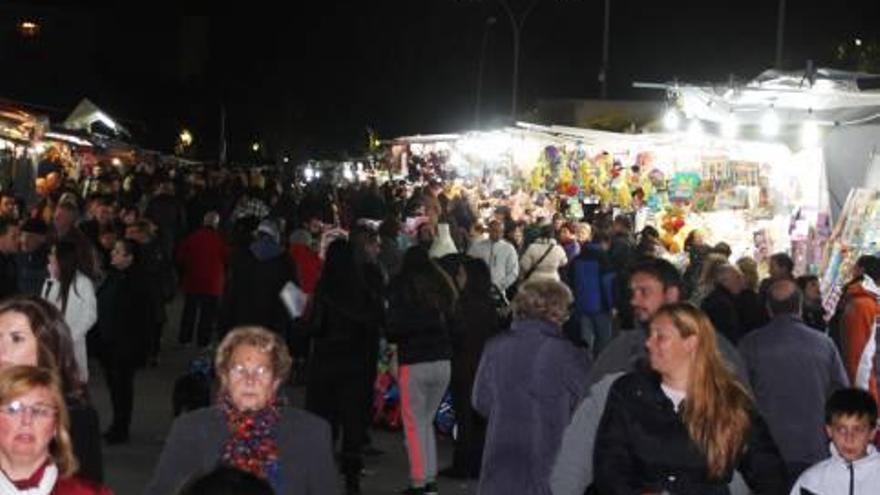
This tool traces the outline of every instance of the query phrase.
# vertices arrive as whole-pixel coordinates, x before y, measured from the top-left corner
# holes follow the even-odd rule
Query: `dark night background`
[[[512,32],[508,18],[495,0],[382,0],[289,2],[286,10],[254,7],[229,16],[182,16],[158,7],[134,12],[42,2],[0,3],[0,97],[45,106],[48,113],[64,116],[84,96],[126,124],[144,147],[170,151],[182,126],[194,131],[197,156],[216,159],[221,105],[225,105],[230,158],[242,160],[255,158],[249,144],[260,139],[266,158],[288,154],[297,159],[345,150],[358,151],[366,145],[366,126],[371,126],[384,138],[407,134],[457,131],[473,126],[478,62],[486,17],[498,18],[489,33],[485,65],[482,114],[484,123],[504,123],[510,111]],[[731,74],[744,81],[773,66],[778,2],[771,0],[681,2],[677,1],[612,0],[610,96],[617,99],[662,98],[662,93],[631,89],[632,81],[726,81]],[[543,98],[597,98],[601,52],[603,0],[542,0],[525,23],[522,38],[519,105],[523,116]],[[788,1],[784,65],[791,69],[802,68],[809,57],[820,66],[834,65],[835,46],[857,38],[878,41],[880,2],[874,0]],[[42,25],[38,37],[24,38],[15,27],[23,19],[33,19]],[[528,1],[509,0],[515,9],[523,10]]]

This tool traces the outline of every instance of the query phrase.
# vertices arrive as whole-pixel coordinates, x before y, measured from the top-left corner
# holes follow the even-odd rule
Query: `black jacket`
[[[377,291],[368,291],[365,287],[359,297],[327,293],[320,283],[315,295],[310,332],[313,339],[313,357],[310,364],[310,374],[354,373],[367,375],[375,370],[376,364],[375,356],[379,346],[380,330],[384,317],[384,302],[378,296]]]
[[[681,417],[675,411],[672,403],[661,390],[659,375],[649,370],[640,370],[621,377],[612,386],[596,438],[595,455],[595,482],[599,494],[635,494],[668,492],[678,495],[697,495],[728,494],[727,486],[732,477],[732,468],[719,480],[708,480],[706,458],[691,440]],[[787,494],[785,466],[764,422],[757,413],[753,413],[751,429],[736,465],[751,490],[758,495]]]
[[[18,282],[18,268],[14,256],[0,253],[0,300],[19,293]]]
[[[279,296],[282,289],[288,281],[297,282],[296,267],[288,253],[276,245],[269,245],[264,239],[254,243],[244,251],[240,251],[233,257],[230,277],[223,309],[223,327],[227,329],[243,325],[256,325],[265,327],[277,333],[284,333],[292,321]]]
[[[105,365],[130,364],[140,367],[145,362],[147,345],[151,330],[157,325],[156,314],[145,301],[150,299],[150,288],[149,279],[143,266],[135,264],[123,271],[112,268],[109,272],[97,295],[98,311],[98,320],[97,324],[101,345],[101,355]]]
[[[408,284],[397,283],[392,288],[389,303],[389,314],[387,332],[389,340],[398,344],[398,363],[403,364],[412,364],[451,359],[452,352],[449,328],[450,319],[447,313],[439,309],[416,303],[408,292]]]
[[[103,483],[103,465],[102,442],[98,414],[94,407],[84,400],[66,396],[65,400],[70,422],[70,435],[74,453],[79,463],[79,468],[77,475],[88,480],[99,483]]]
[[[705,312],[712,322],[715,329],[723,335],[734,344],[737,344],[740,339],[745,333],[745,329],[741,321],[737,306],[737,297],[723,287],[717,285],[705,298],[701,305],[701,309]]]
[[[500,323],[497,307],[490,294],[473,294],[464,292],[457,308],[457,315],[452,326],[452,347],[453,351],[452,366],[452,380],[473,383],[484,347],[487,341],[498,332]]]

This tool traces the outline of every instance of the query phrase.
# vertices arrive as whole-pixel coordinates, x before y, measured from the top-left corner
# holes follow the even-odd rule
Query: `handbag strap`
[[[530,267],[530,268],[523,277],[522,280],[524,283],[528,279],[549,254],[555,246],[555,245],[551,243],[548,248],[538,260],[535,264]]]

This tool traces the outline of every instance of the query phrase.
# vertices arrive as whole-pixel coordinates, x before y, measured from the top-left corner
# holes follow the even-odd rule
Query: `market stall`
[[[828,241],[820,282],[821,291],[824,297],[823,304],[828,315],[832,315],[843,293],[845,284],[851,280],[856,262],[860,256],[880,254],[880,190],[859,188],[850,191],[838,221]]]
[[[431,143],[395,140],[399,155],[444,169],[439,175],[469,184],[478,184],[488,199],[501,198],[517,215],[544,216],[559,210],[578,220],[587,208],[601,208],[634,215],[638,231],[648,224],[658,228],[673,259],[680,262],[684,239],[694,228],[704,231],[709,242],[725,241],[731,245],[735,256],[748,255],[762,261],[775,251],[793,252],[799,272],[816,272],[821,259],[821,245],[829,230],[824,162],[815,148],[793,150],[783,144],[719,138],[693,132],[664,134],[622,134],[554,126],[520,124],[516,127],[491,132],[469,133]]]

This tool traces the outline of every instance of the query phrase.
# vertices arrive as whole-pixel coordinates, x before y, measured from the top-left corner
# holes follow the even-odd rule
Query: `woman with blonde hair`
[[[715,282],[714,277],[717,267],[729,263],[721,254],[710,253],[703,257],[701,262],[698,281],[696,286],[690,295],[688,300],[695,306],[700,306],[705,298],[711,293],[715,286]]]
[[[650,367],[626,374],[613,384],[597,435],[595,465],[598,494],[686,493],[725,494],[734,470],[739,470],[752,492],[760,495],[786,493],[786,476],[783,461],[750,395],[726,366],[717,348],[714,327],[703,312],[687,303],[677,303],[662,307],[651,321],[647,344]]]
[[[110,490],[95,483],[77,477],[78,464],[73,452],[69,430],[69,420],[58,376],[48,369],[29,366],[12,366],[0,370],[0,493],[7,495],[23,494],[36,495],[110,495]]]

